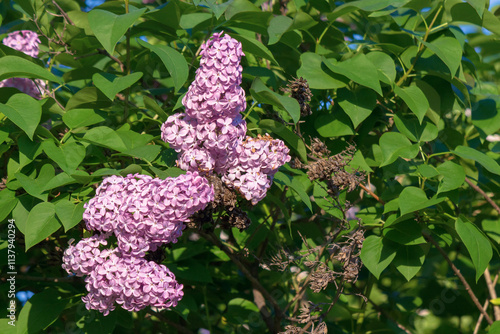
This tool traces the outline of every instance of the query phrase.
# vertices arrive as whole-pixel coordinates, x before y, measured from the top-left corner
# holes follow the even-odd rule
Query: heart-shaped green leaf
[[[354,92],[347,89],[340,89],[338,92],[338,98],[337,100],[339,104],[345,112],[350,118],[355,128],[364,120],[371,114],[376,105],[376,94],[372,89],[362,88]]]
[[[45,192],[45,187],[48,182],[55,176],[55,172],[54,167],[50,164],[46,164],[42,166],[42,167],[36,179],[27,176],[21,173],[16,173],[15,175],[16,179],[20,182],[21,186],[31,195],[42,200],[47,201],[49,193]]]
[[[32,141],[34,133],[41,119],[42,109],[39,101],[25,94],[15,94],[8,100],[6,104],[0,104],[0,112],[2,113],[27,134]]]
[[[397,249],[380,237],[372,235],[364,239],[363,245],[360,256],[363,263],[374,276],[379,279],[380,275],[385,268],[392,262],[396,255]]]
[[[48,140],[43,143],[43,149],[47,156],[58,164],[64,171],[70,175],[74,173],[79,165],[83,160],[85,156],[85,147],[79,143],[73,142],[67,143],[60,146],[56,146],[54,142],[50,140]]]
[[[97,9],[92,10],[88,15],[88,19],[90,27],[96,37],[110,55],[114,53],[115,47],[119,40],[123,37],[126,32],[134,23],[147,9],[143,8],[144,9],[137,10],[127,14],[117,15],[111,12],[105,10]]]
[[[61,200],[55,205],[55,209],[57,217],[62,223],[64,227],[65,231],[67,231],[79,223],[82,219],[83,214],[85,210],[83,202],[76,204],[66,200]]]
[[[412,86],[401,88],[395,85],[394,91],[407,105],[410,110],[416,115],[421,124],[426,113],[430,106],[426,96],[420,88],[416,86]]]
[[[92,78],[95,86],[105,94],[110,100],[114,100],[115,96],[121,91],[131,86],[141,78],[143,74],[142,72],[137,72],[126,76],[120,77],[114,75],[109,73],[98,73],[94,74]]]
[[[42,202],[35,206],[30,212],[27,219],[26,226],[30,227],[26,229],[25,238],[25,246],[27,250],[46,238],[59,229],[61,225],[55,216],[56,213],[54,203]]]
[[[422,189],[415,187],[405,187],[401,193],[399,200],[399,204],[402,215],[423,209],[437,204],[441,202],[446,199],[445,197],[439,198],[435,197],[428,199],[425,193]]]

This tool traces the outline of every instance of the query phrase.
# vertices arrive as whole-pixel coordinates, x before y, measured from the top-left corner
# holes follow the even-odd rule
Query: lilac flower
[[[62,267],[70,274],[76,274],[76,276],[82,276],[87,275],[93,270],[96,265],[105,261],[112,251],[107,250],[99,251],[99,245],[106,245],[107,243],[106,238],[110,235],[96,235],[89,238],[83,239],[75,245],[71,245],[74,239],[70,239],[70,246],[65,250],[63,258],[63,263]]]
[[[38,57],[40,40],[36,32],[25,30],[11,32],[7,37],[3,39],[3,44],[16,50],[24,53],[32,57],[36,58]]]
[[[124,257],[117,253],[112,255],[103,263],[98,265],[85,280],[88,294],[82,298],[87,308],[97,310],[106,315],[115,308],[115,302],[127,311],[138,311],[148,306],[153,306],[161,309],[171,307],[175,307],[183,295],[183,285],[177,283],[175,276],[167,267],[142,258],[132,257]]]

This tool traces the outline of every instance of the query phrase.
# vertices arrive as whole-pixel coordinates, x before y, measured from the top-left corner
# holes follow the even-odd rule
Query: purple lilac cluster
[[[162,126],[162,139],[180,154],[177,162],[179,167],[185,170],[220,174],[226,185],[237,190],[254,205],[264,197],[278,168],[290,160],[289,150],[281,140],[274,140],[268,135],[256,138],[246,137],[246,123],[239,114],[246,109],[245,91],[240,87],[242,76],[241,58],[244,54],[240,42],[221,32],[213,35],[202,47],[200,64],[195,78],[183,100],[185,113],[172,114]]]
[[[176,306],[183,295],[182,285],[177,283],[173,274],[164,266],[145,259],[146,253],[155,250],[164,243],[177,242],[190,216],[197,211],[205,208],[214,198],[213,188],[204,177],[195,172],[189,172],[176,178],[159,179],[137,174],[124,177],[116,176],[106,177],[96,191],[96,196],[86,203],[83,218],[88,229],[100,233],[89,238],[85,238],[75,245],[70,245],[63,256],[63,267],[68,273],[86,277],[86,287],[89,293],[82,299],[88,309],[98,310],[106,315],[114,308],[115,301],[128,311],[136,311],[148,306],[163,308]],[[113,249],[105,248],[108,239],[112,234],[116,237],[117,247]]]
[[[3,39],[3,44],[18,51],[20,51],[32,57],[37,58],[39,53],[39,46],[40,40],[38,36],[35,32],[27,30],[20,31],[11,32],[7,37]],[[22,92],[31,96],[37,99],[41,98],[40,89],[45,89],[45,82],[37,79],[33,81],[32,79],[26,78],[10,78],[0,82],[0,87],[12,87],[16,88]]]

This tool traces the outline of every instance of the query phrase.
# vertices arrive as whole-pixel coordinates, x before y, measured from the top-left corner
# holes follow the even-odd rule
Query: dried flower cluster
[[[17,31],[10,33],[7,37],[3,39],[3,44],[18,51],[20,51],[32,57],[37,58],[39,53],[39,46],[40,41],[37,33],[27,30],[23,30],[21,31]],[[27,78],[10,78],[0,82],[0,88],[5,87],[12,87],[17,89],[24,93],[29,95],[39,100],[41,97],[40,89],[45,88],[45,82],[38,79],[34,80]]]
[[[125,177],[113,176],[106,178],[96,190],[96,196],[86,203],[83,218],[88,229],[99,233],[89,238],[85,238],[75,245],[71,245],[64,253],[63,268],[69,273],[73,273],[78,276],[85,276],[86,287],[89,293],[82,298],[88,309],[95,309],[106,315],[115,308],[115,301],[128,311],[136,311],[149,306],[164,308],[175,306],[183,296],[182,285],[177,283],[174,276],[165,266],[146,259],[147,252],[154,252],[164,243],[175,243],[181,235],[187,221],[194,212],[204,209],[214,198],[213,187],[196,172],[189,172],[176,178],[159,179],[137,174]],[[111,234],[116,237],[117,247],[113,249],[105,247]]]
[[[306,80],[301,77],[299,78],[295,78],[289,81],[286,88],[282,88],[283,91],[290,93],[291,97],[297,100],[300,106],[301,113],[300,111],[301,116],[307,116],[312,114],[311,106],[307,103],[311,101],[312,95],[309,85]]]
[[[330,152],[324,143],[316,138],[312,140],[311,146],[312,154],[319,158],[306,165],[302,164],[297,158],[294,162],[296,168],[303,168],[307,170],[307,174],[310,180],[326,181],[329,194],[335,196],[341,191],[345,189],[350,192],[354,190],[364,178],[364,175],[357,170],[349,171],[346,168],[352,159],[355,152],[355,147],[351,145],[345,150],[338,154],[330,156]]]
[[[187,171],[198,171],[207,175],[213,173],[219,174],[222,180],[228,187],[236,190],[254,205],[264,198],[279,167],[290,160],[289,150],[281,140],[274,140],[270,136],[246,137],[246,123],[241,117],[240,112],[246,108],[245,91],[240,87],[242,76],[240,61],[243,55],[241,43],[227,35],[216,33],[202,46],[200,66],[196,73],[196,77],[184,98],[185,113],[180,113],[170,116],[162,127],[162,139],[179,153],[178,166]]]

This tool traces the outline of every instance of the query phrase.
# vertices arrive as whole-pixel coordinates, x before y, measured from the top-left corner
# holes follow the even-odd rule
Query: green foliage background
[[[480,312],[429,237],[436,241],[465,277],[481,304],[490,298],[483,274],[487,268],[493,277],[499,270],[500,215],[472,185],[477,185],[498,204],[500,184],[500,142],[494,140],[500,129],[499,97],[500,13],[488,9],[489,1],[365,0],[355,1],[297,0],[276,2],[233,0],[222,3],[213,0],[173,1],[144,5],[139,1],[108,1],[88,13],[82,11],[83,1],[14,0],[0,3],[1,39],[10,31],[28,29],[41,34],[40,60],[0,45],[0,79],[23,77],[46,79],[51,90],[39,101],[11,88],[0,88],[0,169],[4,180],[0,196],[1,245],[0,258],[3,273],[7,272],[7,219],[16,219],[17,290],[31,290],[36,294],[23,308],[18,304],[18,321],[15,329],[0,319],[0,333],[107,333],[182,333],[207,328],[213,333],[262,333],[269,332],[254,301],[251,282],[221,249],[204,238],[193,241],[191,230],[167,250],[164,262],[185,286],[185,296],[179,306],[158,315],[147,310],[135,313],[118,310],[105,317],[85,309],[80,299],[85,292],[83,281],[67,278],[61,266],[61,255],[71,238],[78,240],[87,235],[82,220],[83,204],[94,196],[95,186],[105,176],[139,172],[162,178],[180,174],[175,165],[176,154],[160,138],[160,127],[170,114],[181,111],[181,100],[199,67],[199,47],[213,32],[223,30],[243,44],[243,83],[249,107],[245,114],[250,135],[269,133],[284,140],[294,155],[306,163],[310,137],[320,137],[335,155],[354,142],[358,151],[350,165],[367,173],[365,183],[377,198],[360,189],[338,196],[359,206],[358,218],[366,232],[361,257],[364,264],[357,283],[352,284],[324,319],[331,333],[398,332],[397,322],[413,333],[472,333]],[[306,250],[299,231],[311,247],[319,245],[333,228],[332,218],[343,218],[343,212],[333,209],[318,185],[310,181],[304,171],[283,166],[267,198],[248,212],[253,224],[244,232],[233,230],[226,244],[283,308],[294,297],[300,283],[295,272],[264,270],[258,263],[283,248],[293,251]],[[280,91],[292,77],[304,77],[312,88],[311,115],[301,117],[297,102]],[[337,291],[333,283],[321,293],[306,292],[306,298],[316,303],[331,303]],[[8,284],[1,284],[0,300],[7,306]],[[473,24],[477,31],[465,35],[461,25]],[[366,294],[373,303],[365,303],[356,293]],[[279,325],[281,329],[291,322],[283,318]],[[490,328],[484,321],[480,331],[485,332]],[[287,123],[276,122],[276,114]]]

